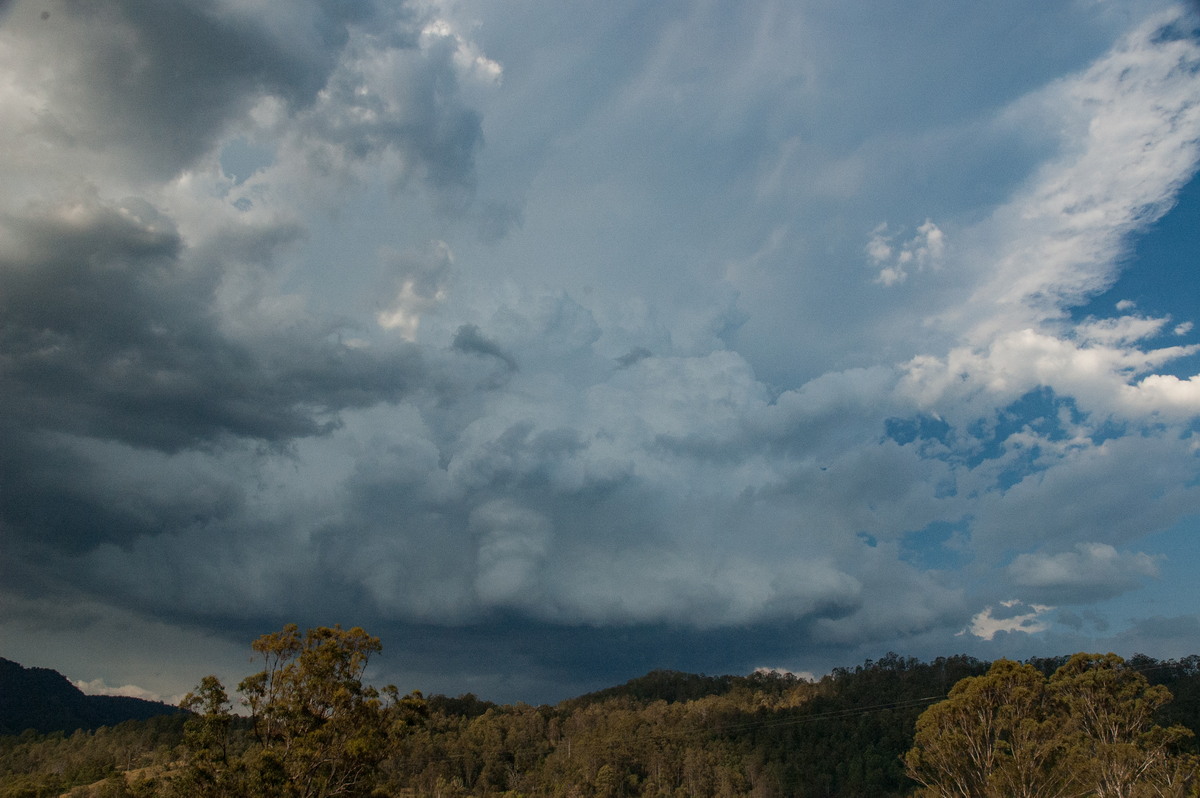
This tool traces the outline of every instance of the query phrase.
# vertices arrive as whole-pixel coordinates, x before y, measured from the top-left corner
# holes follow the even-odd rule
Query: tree
[[[908,776],[924,786],[926,795],[965,798],[1049,798],[1065,794],[1066,779],[1056,766],[1061,743],[1049,709],[1050,698],[1044,677],[1033,667],[1002,659],[994,662],[986,675],[962,679],[951,690],[947,700],[929,707],[917,721],[914,746],[904,758]]]
[[[238,770],[229,766],[229,736],[233,720],[228,695],[223,685],[214,674],[203,678],[195,691],[189,692],[180,703],[180,707],[192,714],[184,725],[184,742],[189,752],[188,767],[172,781],[173,792],[179,795],[220,797],[238,795],[242,792],[237,779]]]
[[[313,798],[366,794],[376,764],[383,758],[386,733],[384,713],[377,691],[361,682],[370,657],[381,650],[380,640],[357,627],[345,631],[339,626],[308,629],[302,637],[294,623],[278,632],[261,636],[252,646],[263,658],[265,669],[241,682],[239,688],[252,715],[255,735],[261,747],[255,769],[258,775],[260,790],[269,794]]]
[[[231,705],[224,686],[214,674],[203,678],[195,691],[188,693],[180,703],[180,707],[194,715],[184,724],[185,743],[199,756],[208,761],[224,763],[228,761],[228,737],[233,718],[230,712]]]
[[[918,719],[914,745],[905,758],[908,776],[924,786],[924,795],[942,798],[1001,798],[1006,795],[1045,798],[1073,795],[1124,798],[1188,795],[1195,778],[1192,762],[1172,754],[1174,745],[1191,733],[1180,726],[1164,728],[1153,722],[1154,713],[1171,699],[1166,687],[1150,686],[1145,677],[1114,654],[1076,654],[1048,679],[1031,665],[1000,660],[983,676],[964,679],[955,685],[947,700],[931,707]]]
[[[1182,780],[1170,752],[1176,743],[1192,734],[1180,725],[1164,728],[1154,722],[1154,713],[1172,700],[1169,690],[1161,685],[1151,686],[1143,674],[1127,666],[1122,658],[1111,653],[1105,655],[1080,653],[1075,655],[1050,677],[1050,688],[1065,712],[1064,736],[1068,739],[1067,766],[1085,778],[1099,798],[1128,798],[1145,793],[1149,785],[1179,786]]]

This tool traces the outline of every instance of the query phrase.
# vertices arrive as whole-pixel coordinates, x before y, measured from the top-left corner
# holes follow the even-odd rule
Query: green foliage
[[[914,746],[906,756],[907,773],[934,795],[981,796],[1053,796],[1061,794],[1062,782],[1058,765],[1062,744],[1045,679],[1034,667],[1000,659],[993,664],[986,675],[961,680],[951,691],[948,699],[927,709],[917,721]]]
[[[62,795],[75,788],[104,780],[112,773],[165,768],[178,757],[183,737],[184,715],[156,717],[145,721],[127,721],[112,727],[105,727],[92,731],[77,731],[69,735],[58,732],[43,735],[30,731],[17,736],[0,737],[0,798],[37,798]]]
[[[1056,796],[1089,795],[1128,798],[1143,795],[1194,795],[1195,761],[1190,755],[1175,752],[1176,745],[1193,734],[1182,726],[1162,727],[1154,721],[1156,713],[1170,702],[1170,692],[1162,685],[1151,685],[1145,676],[1116,655],[1077,654],[1058,667],[1048,679],[1035,665],[998,660],[985,675],[961,680],[951,691],[947,700],[929,708],[918,720],[912,749],[904,757],[908,775],[925,787],[922,795],[969,798],[1052,798]]]
[[[224,687],[216,676],[210,675],[203,678],[197,690],[188,693],[179,706],[192,714],[185,726],[185,741],[198,761],[222,764],[228,761],[229,736],[233,720],[230,710],[229,699]]]
[[[1188,728],[1200,727],[1200,658],[1169,662],[1090,655],[991,665],[963,656],[925,663],[892,655],[812,681],[776,674],[711,677],[660,671],[611,689],[552,706],[497,705],[467,693],[456,698],[374,689],[362,682],[369,658],[379,650],[379,641],[359,629],[319,628],[303,632],[292,625],[253,643],[263,669],[240,683],[248,718],[232,713],[230,697],[218,678],[206,676],[181,704],[190,714],[87,733],[0,737],[0,798],[73,795],[79,798],[200,798],[300,796],[518,796],[791,798],[930,795],[1036,795],[1195,796],[1197,765]],[[929,787],[938,768],[950,773],[964,759],[985,764],[951,794]],[[1192,702],[1169,701],[1165,686]]]
[[[1123,659],[1111,654],[1076,654],[1050,678],[1050,690],[1060,706],[1066,710],[1066,722],[1062,724],[1062,733],[1068,746],[1063,757],[1064,766],[1101,796],[1132,796],[1138,793],[1163,794],[1158,788],[1172,784],[1182,790],[1188,790],[1195,778],[1180,780],[1176,774],[1180,762],[1171,753],[1177,743],[1194,734],[1181,726],[1163,727],[1154,722],[1155,714],[1172,700],[1170,691],[1162,685],[1151,686],[1144,675],[1126,666]],[[1174,791],[1165,794],[1188,794]]]
[[[173,780],[173,789],[182,795],[255,795],[303,798],[367,795],[373,783],[376,767],[384,754],[388,724],[378,692],[361,681],[371,655],[381,650],[380,641],[359,628],[319,627],[300,634],[297,625],[287,625],[281,632],[263,635],[251,646],[262,658],[265,668],[240,682],[239,689],[251,714],[255,744],[231,761],[228,748],[228,732],[232,723],[227,694],[217,677],[205,677],[196,691],[185,698],[183,706],[196,714],[189,723],[187,740],[191,753],[187,769]]]
[[[442,711],[448,706],[436,698],[429,699],[427,721],[402,743],[402,754],[385,761],[385,792],[395,795],[441,794],[555,796],[821,796],[902,795],[912,790],[898,759],[911,744],[912,725],[931,695],[942,695],[943,684],[961,672],[982,672],[983,664],[962,657],[924,665],[893,656],[813,683],[789,675],[757,674],[747,677],[697,677],[660,671],[624,685],[550,707],[493,707],[480,716]]]

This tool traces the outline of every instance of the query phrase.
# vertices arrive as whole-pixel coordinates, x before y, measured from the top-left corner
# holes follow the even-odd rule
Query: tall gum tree
[[[1033,667],[1002,659],[994,662],[986,675],[962,679],[951,690],[947,700],[932,706],[918,718],[913,747],[905,757],[908,776],[924,786],[923,795],[963,798],[986,798],[1008,796],[1015,798],[1052,798],[1069,794],[1056,767],[1061,741],[1048,712],[1050,697],[1044,676]]]
[[[1143,674],[1127,666],[1123,659],[1111,653],[1105,655],[1080,653],[1075,655],[1050,677],[1049,687],[1066,719],[1062,735],[1067,739],[1064,764],[1083,779],[1099,798],[1132,798],[1136,796],[1185,794],[1162,789],[1173,785],[1171,777],[1178,764],[1170,754],[1174,745],[1192,733],[1179,725],[1164,729],[1153,721],[1155,713],[1172,700],[1169,690],[1161,685],[1150,686]]]
[[[1195,759],[1172,753],[1176,744],[1191,733],[1180,726],[1165,728],[1154,723],[1154,713],[1172,699],[1165,687],[1150,685],[1143,674],[1128,666],[1115,654],[1076,654],[1047,680],[1036,668],[1001,659],[993,664],[987,674],[957,682],[946,700],[929,708],[918,720],[913,746],[904,759],[908,776],[923,786],[920,794],[932,798],[1057,798],[1061,796],[1096,796],[1102,798],[1180,797],[1194,795],[1196,776]]]
[[[258,768],[266,792],[308,798],[362,794],[386,748],[386,722],[378,692],[361,681],[371,655],[382,651],[380,640],[357,627],[344,631],[340,626],[309,629],[302,636],[294,623],[279,632],[262,636],[251,645],[263,658],[265,669],[243,680],[238,687],[252,716],[263,759]]]

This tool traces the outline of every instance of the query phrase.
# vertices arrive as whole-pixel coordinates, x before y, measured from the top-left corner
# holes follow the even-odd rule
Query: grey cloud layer
[[[0,345],[4,348],[8,420],[32,429],[61,431],[171,450],[196,445],[223,435],[281,441],[328,430],[338,409],[398,399],[420,377],[417,353],[401,350],[391,355],[342,349],[324,340],[327,330],[299,325],[290,331],[289,350],[259,353],[251,343],[232,339],[221,331],[213,306],[220,274],[183,258],[183,244],[170,222],[142,201],[113,205],[88,195],[67,206],[32,209],[27,217],[7,220],[7,251],[0,254]]]
[[[0,166],[16,188],[0,192],[0,497],[7,589],[46,597],[75,592],[174,623],[242,630],[280,620],[375,623],[427,646],[403,667],[470,669],[483,651],[563,685],[623,646],[608,668],[744,669],[797,655],[907,642],[935,649],[1005,598],[1084,605],[1134,590],[1156,575],[1156,560],[1135,550],[1144,534],[1200,512],[1190,425],[1200,407],[1198,386],[1154,372],[1193,349],[1170,344],[1169,324],[1133,313],[1072,326],[1065,311],[1112,280],[1128,236],[1164,211],[1198,162],[1195,142],[1197,41],[1147,21],[1106,53],[1091,38],[1071,49],[1078,71],[1038,89],[1062,64],[1044,65],[989,89],[993,106],[976,113],[964,85],[942,102],[909,105],[837,61],[806,27],[834,24],[817,12],[742,17],[729,5],[708,15],[645,9],[642,38],[621,41],[615,17],[593,20],[620,52],[598,52],[562,73],[594,72],[594,93],[557,105],[576,88],[533,72],[554,50],[511,53],[512,94],[448,8],[297,2],[262,13],[215,1],[158,3],[15,5],[0,35],[0,56],[20,77],[2,98],[13,152]],[[868,134],[879,117],[900,118],[898,135],[914,153],[935,149],[922,135],[965,149],[975,130],[1024,152],[1025,173],[946,224],[921,212],[890,227],[879,220],[909,199],[854,200],[895,179],[878,165],[896,153]],[[221,155],[239,147],[267,152],[249,175],[223,175]],[[526,120],[500,98],[548,92]],[[493,137],[499,156],[520,161],[508,183],[490,158]],[[742,56],[709,59],[726,33]],[[880,41],[885,62],[902,63],[906,48]],[[930,205],[931,214],[962,199],[959,185]],[[872,88],[854,103],[839,81]],[[786,61],[793,38],[813,55]],[[829,128],[795,120],[830,113]],[[1037,142],[1013,142],[1027,121]]]
[[[276,95],[295,108],[311,105],[337,61],[336,53],[348,38],[347,24],[369,22],[375,15],[370,3],[302,4],[269,20],[252,13],[234,13],[222,3],[63,2],[46,5],[18,4],[8,24],[21,27],[33,46],[57,65],[53,77],[42,86],[51,104],[35,132],[46,139],[100,153],[115,149],[129,153],[128,163],[161,177],[168,177],[206,152],[227,125],[245,113],[260,94]]]

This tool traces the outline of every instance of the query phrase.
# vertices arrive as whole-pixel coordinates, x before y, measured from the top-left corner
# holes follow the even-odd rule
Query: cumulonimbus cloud
[[[1156,17],[1086,67],[992,113],[1064,132],[1040,164],[989,213],[969,223],[919,211],[915,230],[877,229],[866,256],[877,277],[793,304],[780,264],[798,238],[782,223],[734,269],[722,258],[658,280],[679,290],[614,302],[604,288],[543,286],[575,253],[524,240],[512,245],[536,262],[529,273],[490,267],[503,235],[480,247],[461,227],[484,177],[483,115],[464,92],[505,90],[493,61],[457,27],[412,10],[300,3],[277,19],[252,19],[224,5],[180,3],[165,11],[120,2],[94,13],[101,36],[86,38],[83,7],[54,5],[47,20],[21,6],[0,38],[0,59],[21,78],[0,87],[0,117],[12,122],[0,168],[21,190],[0,191],[0,343],[7,412],[0,424],[1,522],[23,556],[5,572],[25,589],[85,590],[147,614],[215,627],[254,618],[356,616],[401,628],[485,636],[488,623],[578,643],[579,630],[624,630],[644,641],[666,627],[706,642],[769,634],[829,651],[975,629],[976,637],[1046,628],[1043,605],[1097,602],[1152,578],[1154,559],[1134,551],[1138,537],[1200,511],[1189,426],[1200,408],[1194,382],[1163,371],[1195,350],[1184,329],[1164,344],[1172,320],[1130,313],[1073,323],[1068,309],[1111,284],[1131,235],[1159,217],[1196,166],[1198,44]],[[842,308],[853,331],[779,380],[769,380],[738,329],[745,320],[807,314],[834,319]],[[173,20],[188,19],[214,47],[183,52],[182,97],[165,102]],[[384,205],[385,235],[362,246],[360,219],[338,206],[353,197]],[[221,153],[251,144],[271,152],[247,177],[224,174]],[[849,277],[795,257],[795,281],[815,289]],[[91,85],[126,70],[146,103]],[[862,238],[812,233],[826,247],[843,246],[862,270]],[[408,224],[440,229],[413,247],[392,230]],[[612,94],[625,111],[654,104],[633,88]],[[773,329],[781,361],[810,347]],[[568,192],[572,181],[548,171],[528,184]],[[883,326],[857,323],[873,311],[851,304],[878,295]],[[1038,604],[1001,618],[999,599],[1014,595]],[[757,195],[797,212],[781,182]],[[725,271],[728,280],[712,291],[700,277]],[[530,158],[562,165],[573,149]],[[669,228],[648,213],[630,225]],[[646,76],[671,66],[647,59]],[[734,277],[761,289],[738,293]]]

